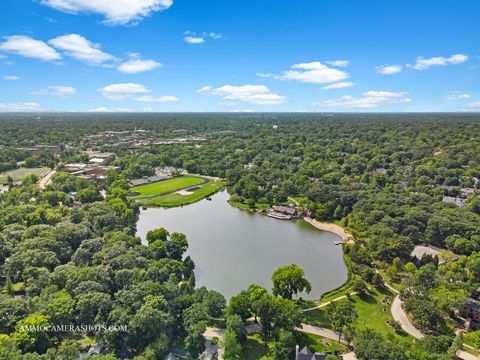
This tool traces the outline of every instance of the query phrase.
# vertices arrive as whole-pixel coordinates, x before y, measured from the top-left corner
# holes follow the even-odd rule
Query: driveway
[[[223,360],[223,349],[219,346],[223,339],[224,334],[225,330],[216,328],[207,327],[207,328],[203,335],[205,339],[205,344],[206,348],[204,352],[200,355],[200,359],[211,360],[216,353],[218,360]],[[212,344],[211,340],[216,336],[219,340],[219,344]]]
[[[391,307],[391,312],[392,316],[395,320],[399,322],[403,330],[412,336],[418,339],[425,337],[425,336],[422,332],[415,328],[408,318],[407,315],[403,309],[402,305],[402,301],[400,299],[398,295],[397,295],[394,300]]]

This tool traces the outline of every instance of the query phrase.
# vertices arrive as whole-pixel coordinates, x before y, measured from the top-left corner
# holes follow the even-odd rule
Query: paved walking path
[[[307,333],[324,337],[333,340],[338,341],[339,339],[339,333],[329,329],[318,327],[311,325],[302,323],[300,327],[296,329],[296,330]],[[343,345],[348,345],[348,343],[342,334],[340,341]]]
[[[384,282],[385,286],[392,291],[396,295],[392,303],[391,310],[392,317],[399,322],[403,330],[418,340],[426,336],[412,324],[402,306],[402,302],[399,296],[399,291],[386,282]],[[296,330],[320,336],[337,341],[338,342],[339,334],[329,329],[314,326],[306,324],[301,324],[301,327]],[[480,360],[479,356],[474,355],[460,349],[456,354],[458,358],[465,360]],[[320,304],[317,306],[305,309],[302,311],[305,312],[322,308],[334,302],[348,298],[344,295],[336,298],[330,301]],[[354,352],[343,355],[343,359],[352,360],[356,359]],[[342,335],[341,342],[344,344],[348,344]],[[349,295],[356,295],[355,291]],[[471,348],[471,347],[465,344],[465,347]]]
[[[334,302],[348,298],[347,297],[347,295],[343,295],[326,302],[325,302],[313,307],[304,309],[301,311],[305,312],[312,311],[318,309],[320,309],[329,305]],[[352,292],[348,295],[352,296],[357,294],[357,292]]]

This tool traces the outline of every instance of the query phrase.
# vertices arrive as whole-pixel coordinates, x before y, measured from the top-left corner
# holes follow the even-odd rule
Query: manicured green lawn
[[[400,334],[396,334],[394,330],[385,322],[392,321],[393,319],[391,315],[390,307],[394,296],[388,289],[381,292],[377,290],[370,290],[370,293],[361,297],[356,295],[352,296],[350,300],[345,299],[339,301],[351,301],[354,303],[358,316],[357,324],[361,327],[368,327],[373,328],[381,333],[385,336],[390,334],[401,340],[410,341],[411,339],[407,334],[402,331]],[[330,323],[328,316],[330,305],[329,306],[304,313],[306,317],[305,322],[308,324],[331,329]],[[382,301],[386,296],[389,300],[388,304],[384,305]]]
[[[273,357],[268,355],[268,349],[265,348],[263,342],[258,334],[253,335],[248,337],[246,343],[242,346],[242,350],[241,359],[244,360],[273,360]]]
[[[11,176],[14,182],[23,180],[26,176],[33,175],[31,174],[41,177],[47,173],[50,169],[47,167],[42,167],[38,168],[21,168],[9,171],[2,173],[0,173],[0,184],[6,184],[8,181],[8,177]]]
[[[299,332],[294,332],[295,343],[302,347],[307,346],[314,351],[321,352],[325,351],[331,353],[338,351],[348,352],[348,350],[345,346],[335,341],[311,334]],[[265,348],[259,334],[248,336],[246,343],[243,345],[241,359],[244,360],[273,360],[273,356],[268,354],[268,349]]]
[[[359,316],[358,323],[361,326],[373,328],[380,332],[384,335],[393,334],[395,333],[391,327],[386,324],[387,321],[393,320],[390,308],[394,295],[388,290],[381,292],[373,289],[370,293],[361,297],[355,295],[351,297]],[[384,305],[382,301],[386,296],[389,300],[388,304]]]
[[[327,310],[328,306],[323,308],[310,311],[304,313],[305,317],[305,321],[304,322],[310,325],[313,325],[318,327],[331,328]]]
[[[324,338],[320,336],[315,335],[301,332],[295,332],[294,335],[297,344],[299,345],[300,349],[307,346],[314,352],[324,352],[333,353],[336,351],[348,352],[348,349],[343,345],[333,340]]]
[[[204,181],[202,178],[189,176],[183,176],[181,177],[173,178],[150,184],[136,187],[132,188],[131,191],[136,193],[140,193],[140,195],[132,196],[133,199],[140,199],[151,196],[160,195],[163,193],[177,190],[181,189],[195,185],[200,184]]]
[[[474,332],[472,332],[464,336],[464,344],[466,344],[476,348],[478,348],[478,345],[480,345],[480,330]],[[480,348],[479,351],[480,353]]]
[[[201,186],[199,189],[193,190],[191,194],[186,195],[182,195],[177,193],[173,193],[162,196],[156,197],[152,199],[145,201],[145,205],[149,205],[167,207],[173,207],[185,205],[193,203],[202,199],[218,191],[223,185],[223,181],[219,180],[211,180],[206,184]]]

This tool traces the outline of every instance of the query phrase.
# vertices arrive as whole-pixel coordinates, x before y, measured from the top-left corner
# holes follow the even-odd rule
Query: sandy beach
[[[305,217],[304,216],[304,220],[320,230],[329,231],[334,233],[342,237],[343,241],[347,242],[348,243],[354,243],[354,239],[352,235],[343,228],[340,226],[332,223],[319,221],[311,218]]]

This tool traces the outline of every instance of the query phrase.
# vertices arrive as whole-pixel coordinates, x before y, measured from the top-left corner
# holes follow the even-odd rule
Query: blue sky
[[[380,0],[130,0],[1,0],[0,8],[0,111],[281,111],[480,111],[480,27],[478,23],[480,1]]]

